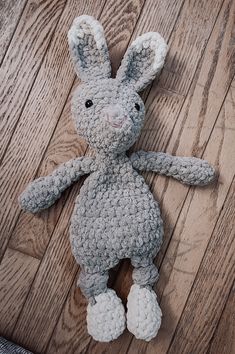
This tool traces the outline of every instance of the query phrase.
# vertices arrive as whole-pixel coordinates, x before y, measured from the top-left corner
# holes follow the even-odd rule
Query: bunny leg
[[[108,276],[108,272],[98,273],[88,273],[82,270],[79,277],[78,283],[83,293],[89,302],[87,309],[87,326],[88,332],[95,340],[103,342],[108,342],[117,338],[121,335],[124,330],[126,325],[125,310],[120,298],[116,295],[115,291],[107,287]]]
[[[146,260],[146,259],[140,262],[132,261],[134,268],[132,277],[134,282],[131,288],[128,296],[127,309],[127,327],[130,332],[134,334],[136,338],[149,341],[156,336],[160,327],[162,313],[157,301],[157,297],[156,294],[152,288],[153,284],[158,280],[158,271],[152,260]]]

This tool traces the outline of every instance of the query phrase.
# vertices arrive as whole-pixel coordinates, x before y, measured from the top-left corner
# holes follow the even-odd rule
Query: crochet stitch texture
[[[75,19],[68,35],[70,50],[76,71],[82,82],[76,89],[72,102],[72,111],[76,127],[79,133],[95,151],[95,157],[81,157],[67,162],[59,167],[49,176],[40,178],[31,183],[21,195],[19,201],[23,209],[35,213],[51,206],[60,196],[63,191],[85,174],[91,174],[85,181],[75,202],[75,206],[71,221],[70,236],[72,251],[76,260],[81,268],[78,284],[89,301],[87,319],[88,331],[96,340],[109,341],[118,337],[124,330],[126,321],[124,307],[114,291],[107,288],[108,271],[124,258],[129,258],[134,268],[133,275],[134,284],[128,297],[127,328],[138,338],[150,340],[156,335],[161,323],[161,311],[152,287],[158,278],[158,271],[153,261],[161,246],[163,235],[163,225],[158,204],[138,171],[153,171],[176,179],[183,183],[193,185],[206,185],[214,179],[215,171],[208,163],[198,158],[176,157],[160,152],[149,152],[139,151],[127,157],[126,152],[136,140],[143,125],[145,110],[143,101],[137,93],[147,86],[162,68],[167,51],[167,46],[163,38],[157,33],[151,32],[138,37],[127,50],[115,79],[111,78],[111,68],[107,46],[101,24],[92,17],[84,15]]]

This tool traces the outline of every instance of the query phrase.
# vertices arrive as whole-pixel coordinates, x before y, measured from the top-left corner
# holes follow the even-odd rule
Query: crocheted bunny
[[[82,82],[75,92],[72,103],[72,111],[77,130],[96,152],[94,157],[79,157],[60,166],[49,176],[39,178],[30,184],[19,198],[22,209],[35,213],[49,207],[59,198],[62,192],[83,175],[90,174],[84,183],[76,200],[70,228],[70,238],[73,255],[81,268],[78,284],[89,302],[87,310],[87,319],[88,331],[93,338],[99,341],[110,341],[118,337],[125,329],[126,320],[124,307],[114,291],[107,287],[109,269],[115,266],[121,259],[130,258],[133,268],[133,283],[128,297],[127,308],[127,328],[137,337],[148,341],[156,336],[161,323],[161,311],[152,287],[158,278],[158,271],[153,261],[161,246],[163,235],[163,225],[158,205],[143,178],[137,171],[151,171],[173,177],[183,183],[191,185],[206,185],[214,179],[215,171],[208,163],[198,158],[176,157],[160,152],[135,152],[128,158],[126,152],[136,140],[142,128],[145,114],[144,103],[137,93],[145,88],[162,68],[167,51],[167,46],[164,40],[158,33],[152,32],[144,34],[136,39],[127,50],[115,79],[111,78],[111,69],[108,51],[102,27],[99,22],[89,16],[84,15],[75,19],[68,35],[70,49],[76,72]]]

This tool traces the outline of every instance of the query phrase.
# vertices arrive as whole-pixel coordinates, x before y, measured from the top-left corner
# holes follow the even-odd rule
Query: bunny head
[[[104,35],[103,29],[100,23],[92,17],[84,15],[75,19],[71,28],[68,34],[69,45],[76,72],[82,83],[78,87],[75,91],[72,102],[72,111],[76,127],[79,133],[96,151],[104,153],[106,155],[114,155],[128,150],[136,140],[139,134],[143,124],[145,112],[144,104],[137,92],[141,91],[152,81],[163,66],[167,50],[167,46],[164,40],[158,33],[154,32],[147,33],[137,38],[128,49],[125,54],[115,79],[111,78],[111,68],[107,46]]]

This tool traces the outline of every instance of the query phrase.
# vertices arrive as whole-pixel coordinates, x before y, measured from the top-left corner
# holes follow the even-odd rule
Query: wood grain
[[[9,45],[16,27],[20,18],[21,18],[21,14],[27,1],[28,0],[19,1],[15,2],[14,0],[6,0],[0,2],[0,30],[1,34],[0,43],[0,63],[1,63],[4,57]]]
[[[200,157],[204,151],[212,130],[219,113],[232,79],[235,73],[234,59],[235,55],[235,46],[230,44],[234,35],[233,24],[235,20],[235,9],[233,1],[225,1],[209,41],[202,61],[199,66],[192,85],[179,115],[166,150],[168,152],[175,155],[184,155]],[[187,195],[188,189],[172,180],[152,175],[150,181],[154,193],[160,198],[163,212],[163,219],[166,220],[165,227],[165,239],[158,258],[158,265],[160,265],[164,254],[167,248],[186,195]]]
[[[199,3],[198,1],[185,1],[176,23],[171,39],[169,43],[173,55],[169,55],[167,62],[160,79],[159,86],[182,95],[186,94],[191,83],[192,78],[206,46],[207,42],[223,1],[218,1],[203,1]]]
[[[0,103],[0,114],[1,118],[0,133],[1,144],[0,147],[0,161],[3,157],[7,146],[11,138],[22,111],[28,95],[31,89],[44,56],[53,34],[54,30],[65,4],[65,0],[49,0],[45,1],[43,0],[36,2],[32,0],[27,3],[11,42],[8,50],[1,67],[0,72],[1,80]]]
[[[234,109],[234,90],[231,86],[209,141],[203,157],[219,168],[220,176],[218,182],[210,187],[204,188],[192,188],[188,194],[180,215],[170,244],[165,255],[161,268],[160,277],[157,287],[157,292],[161,299],[160,303],[164,316],[162,326],[159,332],[158,337],[147,345],[143,344],[142,350],[147,350],[151,353],[157,350],[162,353],[166,353],[168,349],[175,330],[182,313],[203,256],[205,252],[218,217],[221,211],[235,172],[234,163],[235,150],[234,137],[234,126],[235,122],[231,113]],[[139,344],[134,339],[129,352],[134,353]],[[177,190],[179,185],[175,184],[174,195],[178,194]]]
[[[218,353],[223,354],[233,354],[235,351],[235,314],[234,310],[235,306],[235,288],[234,283],[231,290],[225,307],[211,342],[210,348],[207,354],[214,354]],[[229,222],[230,224],[230,219]]]
[[[31,289],[15,327],[12,338],[16,342],[25,346],[34,352],[43,352],[52,333],[59,316],[62,307],[67,296],[77,270],[77,266],[72,255],[68,235],[69,222],[72,211],[72,207],[62,211],[63,212],[59,222],[53,235],[44,257],[41,262]],[[70,206],[73,204],[70,201]]]
[[[46,353],[62,353],[60,354],[69,353],[85,353],[87,346],[90,341],[90,337],[87,332],[86,321],[83,320],[86,316],[87,301],[81,293],[76,284],[76,280],[75,280],[70,290],[69,295],[66,301],[59,319],[57,323],[54,331],[51,337]]]
[[[234,197],[235,191],[235,181],[234,181],[228,194],[225,204],[207,248],[207,251],[199,270],[182,316],[179,323],[172,343],[167,353],[172,354],[178,351],[183,354],[194,352],[203,353],[207,352],[209,343],[228,297],[230,290],[235,278],[235,260],[234,256],[235,250],[235,201]],[[222,353],[220,352],[217,347],[217,353]]]
[[[25,301],[39,264],[38,260],[22,253],[8,248],[2,261],[0,267],[0,282],[1,286],[0,291],[0,334],[10,338],[21,309]]]
[[[17,199],[23,188],[35,175],[41,159],[46,150],[59,118],[61,114],[75,78],[74,70],[70,60],[67,42],[67,32],[74,18],[80,14],[85,13],[90,13],[97,17],[102,8],[104,1],[100,2],[100,8],[95,6],[96,2],[94,0],[84,1],[69,0],[64,10],[63,15],[57,25],[57,29],[38,73],[37,78],[32,88],[16,129],[3,160],[0,174],[0,178],[3,182],[1,186],[0,193],[4,209],[3,211],[0,229],[1,236],[0,247],[0,258],[3,253],[20,212],[20,210]],[[4,193],[7,189],[8,193]]]

